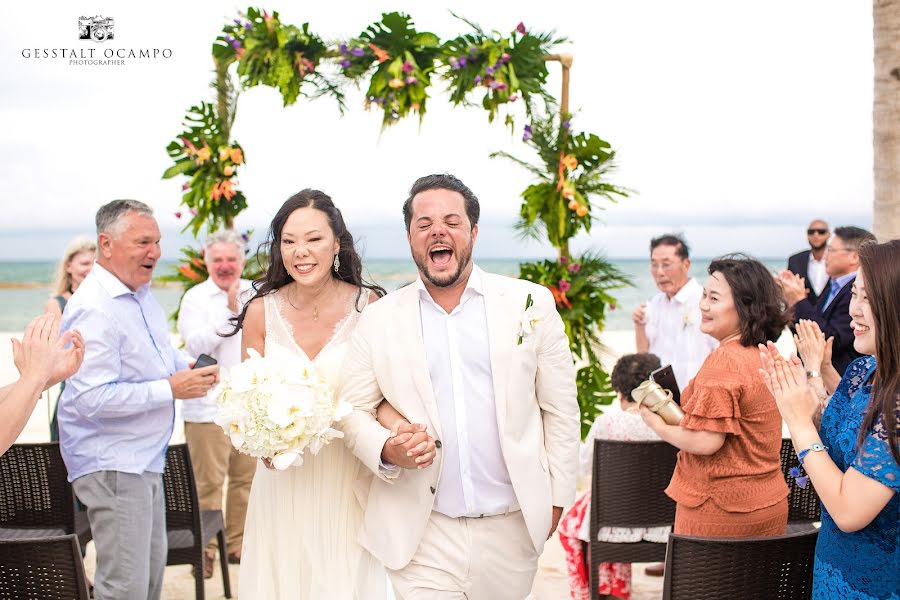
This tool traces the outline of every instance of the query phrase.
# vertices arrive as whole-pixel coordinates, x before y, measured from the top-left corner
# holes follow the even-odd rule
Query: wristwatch
[[[809,378],[819,378],[822,376],[821,375],[820,371],[816,370],[807,370],[805,375]]]

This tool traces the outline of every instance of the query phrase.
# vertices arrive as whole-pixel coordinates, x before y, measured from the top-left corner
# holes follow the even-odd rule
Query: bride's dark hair
[[[271,293],[294,281],[284,266],[280,246],[283,228],[288,218],[295,210],[308,207],[318,210],[326,215],[331,231],[339,243],[339,268],[337,272],[330,268],[329,272],[333,278],[349,283],[359,288],[356,301],[357,311],[362,293],[368,290],[380,296],[387,294],[383,288],[365,280],[362,275],[362,261],[355,247],[353,238],[346,226],[341,213],[328,195],[318,190],[305,189],[291,197],[283,204],[272,220],[266,239],[257,250],[257,259],[266,259],[262,254],[268,249],[268,267],[262,278],[253,281],[254,297],[244,307],[239,316],[233,320],[234,329],[225,336],[235,335],[242,327],[248,307],[252,301]]]

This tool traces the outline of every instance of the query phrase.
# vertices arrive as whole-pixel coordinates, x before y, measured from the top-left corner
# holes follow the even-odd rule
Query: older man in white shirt
[[[236,317],[251,287],[251,282],[241,278],[244,266],[244,242],[241,236],[231,229],[211,234],[205,243],[205,261],[210,277],[186,292],[181,304],[177,326],[188,353],[193,355],[208,354],[217,360],[224,372],[241,361],[241,332],[226,338],[221,335],[233,331],[230,319]],[[221,510],[226,475],[228,480],[226,507],[226,542],[229,562],[239,563],[248,498],[256,464],[254,459],[236,451],[220,427],[213,422],[217,411],[216,401],[210,396],[182,404],[182,416],[185,422],[185,437],[190,450],[201,510]],[[204,576],[212,577],[216,545],[215,538],[205,552]]]
[[[671,365],[679,388],[683,390],[699,369],[709,353],[719,345],[716,340],[700,331],[700,316],[699,303],[702,297],[703,289],[699,282],[689,276],[690,265],[689,248],[680,236],[668,234],[652,239],[651,244],[651,273],[660,292],[647,303],[640,305],[633,314],[637,352],[650,352],[659,356],[663,365]]]

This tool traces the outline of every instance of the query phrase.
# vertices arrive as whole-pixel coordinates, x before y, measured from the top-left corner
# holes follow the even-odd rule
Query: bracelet
[[[807,487],[809,480],[808,475],[801,475],[803,462],[806,456],[810,451],[815,452],[819,452],[827,450],[827,447],[820,443],[814,443],[808,448],[801,450],[798,454],[798,465],[789,469],[789,476],[793,478],[798,486],[803,489]]]
[[[807,370],[806,372],[806,376],[811,379],[814,378],[821,378],[821,374],[820,371],[816,370]]]

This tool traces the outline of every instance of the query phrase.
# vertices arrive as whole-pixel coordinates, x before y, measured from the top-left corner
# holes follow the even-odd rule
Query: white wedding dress
[[[353,492],[355,480],[370,474],[338,438],[328,444],[316,455],[305,452],[302,466],[279,471],[268,469],[260,460],[253,480],[244,532],[239,584],[239,599],[246,600],[389,600],[393,597],[382,565],[356,542],[364,511]],[[359,318],[357,307],[350,305],[346,317],[336,325],[333,335],[312,362],[316,369],[337,389],[351,334]],[[264,296],[265,322],[265,350],[267,355],[276,345],[297,355],[298,368],[310,360],[296,341],[290,326],[282,316],[280,293]],[[367,290],[363,290],[360,308],[368,301]]]

